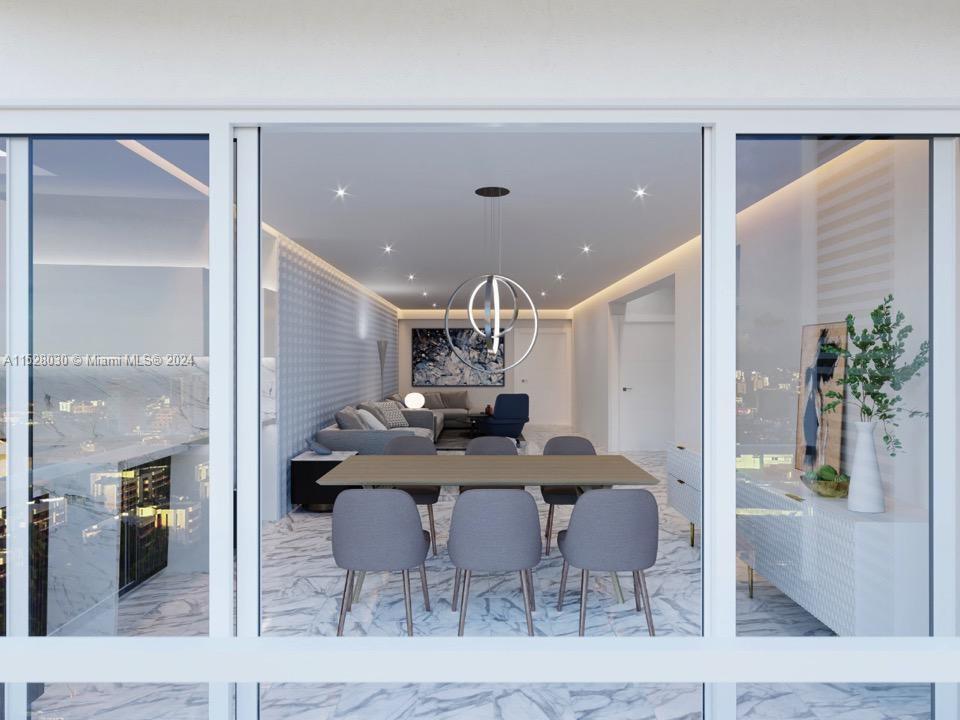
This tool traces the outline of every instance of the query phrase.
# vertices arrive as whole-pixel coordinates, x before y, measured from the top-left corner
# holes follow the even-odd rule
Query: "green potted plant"
[[[903,399],[899,391],[929,362],[929,343],[923,340],[916,355],[908,362],[902,362],[908,338],[913,331],[903,312],[893,310],[893,296],[888,294],[870,314],[872,327],[857,331],[853,315],[846,317],[848,340],[847,348],[833,347],[833,351],[847,359],[845,377],[838,380],[843,390],[832,390],[825,394],[831,400],[823,406],[823,412],[833,412],[849,401],[859,412],[859,421],[854,422],[855,446],[849,471],[850,481],[848,500],[848,509],[859,512],[884,512],[885,506],[875,440],[876,427],[881,427],[881,438],[887,452],[892,456],[902,449],[902,444],[896,435]],[[911,417],[922,413],[910,411]]]

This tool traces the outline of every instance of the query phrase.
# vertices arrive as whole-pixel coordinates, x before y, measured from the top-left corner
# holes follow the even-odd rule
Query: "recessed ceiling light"
[[[415,274],[410,273],[412,274],[408,274],[408,281],[412,281],[416,278]]]
[[[634,194],[634,198],[637,199],[643,198],[647,196],[647,191],[645,186],[639,186],[633,190]]]
[[[540,293],[541,297],[545,297],[547,294],[547,292],[543,290]]]
[[[422,293],[423,296],[426,297],[428,296],[428,293],[425,289]]]
[[[564,278],[563,274],[562,273],[558,273],[556,276],[556,280],[558,281],[562,281]]]
[[[393,246],[389,244],[386,245],[382,247],[384,254],[391,254],[393,251]]]
[[[342,200],[349,195],[351,194],[347,192],[347,187],[338,185],[334,192],[336,198]]]
[[[592,250],[592,249],[590,245],[585,245],[581,247],[581,250],[582,254],[589,254]]]
[[[438,306],[436,302],[432,303],[432,307],[435,308],[439,307]]]

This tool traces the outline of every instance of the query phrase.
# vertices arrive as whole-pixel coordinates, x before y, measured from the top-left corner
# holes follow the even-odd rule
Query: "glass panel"
[[[261,720],[346,720],[350,718],[449,717],[529,719],[570,718],[597,720],[663,720],[699,720],[702,716],[702,685],[686,685],[573,684],[567,685],[396,684],[388,685],[357,684],[276,684],[261,686]]]
[[[203,684],[151,684],[139,683],[117,684],[69,683],[42,684],[30,685],[28,720],[207,720],[209,716],[208,701],[208,686]]]
[[[929,209],[929,141],[920,139],[742,137],[738,141],[737,476],[738,632],[745,635],[923,636],[929,633]]]
[[[6,551],[7,459],[6,425],[7,419],[6,399],[8,367],[5,362],[0,371],[0,443],[0,635],[6,634]],[[6,358],[7,354],[6,340],[7,322],[6,274],[7,262],[6,214],[7,210],[7,167],[6,138],[0,137],[0,285],[5,289],[0,294],[0,357]],[[0,685],[0,700],[2,700],[2,685]],[[0,708],[4,707],[0,701]]]
[[[33,256],[33,344],[36,361],[32,376],[33,427],[32,446],[35,536],[32,542],[31,634],[43,635],[196,635],[208,632],[208,398],[207,357],[208,257],[207,142],[205,138],[71,139],[34,139]]]
[[[811,718],[856,718],[866,720],[928,720],[932,718],[932,686],[924,684],[743,684],[738,686],[738,703],[737,718],[753,720],[773,720]]]
[[[650,592],[651,624],[659,635],[695,635],[701,632],[700,495],[701,392],[700,243],[701,134],[699,126],[368,126],[266,127],[261,133],[261,201],[264,226],[262,278],[262,633],[269,635],[334,635],[337,630],[346,572],[333,556],[331,506],[343,486],[324,476],[387,452],[386,442],[399,434],[421,434],[445,461],[456,461],[480,435],[505,435],[521,455],[541,455],[555,436],[587,438],[601,455],[619,455],[632,477],[652,492],[659,505],[659,531],[642,537],[660,544],[655,563],[635,559]],[[452,471],[418,501],[422,527],[437,540],[425,561],[432,610],[424,609],[414,567],[412,607],[414,634],[455,635],[459,624],[452,606],[455,570],[447,545],[461,482],[489,482]],[[533,570],[535,635],[577,636],[580,570],[570,572],[565,607],[556,610],[563,562],[557,543],[581,494],[569,484],[547,499],[533,483],[526,488],[538,505],[541,538],[548,534],[550,547]],[[507,275],[528,291],[541,314],[532,351],[514,369],[497,370],[521,359],[534,338],[533,319],[519,290],[521,314],[494,354],[471,328],[464,312],[473,284],[452,303],[450,333],[486,367],[470,368],[454,355],[444,332],[444,308],[457,285],[490,272]],[[527,633],[520,577],[515,573],[477,572],[472,580],[465,635],[510,635]],[[647,618],[635,602],[633,574],[595,571],[589,576],[585,635],[643,636],[649,632]],[[345,618],[345,635],[403,635],[407,630],[400,573],[371,572],[356,581],[352,609]],[[394,398],[399,405],[386,423],[349,429],[341,408]],[[658,525],[635,523],[623,520],[623,533],[641,533]],[[527,403],[511,427],[505,426],[512,401]],[[511,192],[491,200],[477,189],[503,185]],[[512,319],[513,293],[503,289],[499,298]],[[599,469],[587,473],[597,485],[613,484]],[[389,484],[389,480],[371,471],[360,479]],[[483,326],[483,300],[475,299],[475,315]],[[334,453],[317,455],[315,441]]]

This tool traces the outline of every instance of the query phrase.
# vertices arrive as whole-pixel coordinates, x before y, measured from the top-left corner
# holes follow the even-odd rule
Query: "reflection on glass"
[[[925,139],[740,138],[738,142],[737,425],[737,472],[738,630],[743,635],[927,635],[929,630],[928,524],[929,258],[929,144]]]
[[[932,686],[924,684],[883,684],[879,685],[845,684],[740,684],[737,690],[737,717],[746,720],[781,720],[785,718],[828,718],[853,717],[874,720],[927,720],[932,717]]]
[[[30,685],[29,720],[95,720],[99,718],[122,718],[128,720],[205,720],[209,717],[208,698],[208,686],[200,684],[161,684],[127,683],[121,684],[69,683],[39,684]]]
[[[7,419],[6,397],[7,383],[7,368],[5,364],[0,370],[0,635],[6,634],[6,549],[7,461],[6,423]],[[6,288],[7,249],[6,226],[7,198],[7,166],[6,139],[0,136],[0,284]],[[7,353],[6,340],[7,319],[6,292],[0,292],[0,356],[5,357]],[[2,685],[0,685],[0,718],[2,718]]]
[[[191,635],[207,633],[208,488],[207,267],[207,143],[205,139],[72,139],[34,139],[33,256],[32,482],[31,591],[31,634],[42,635]],[[172,174],[161,158],[180,168]]]

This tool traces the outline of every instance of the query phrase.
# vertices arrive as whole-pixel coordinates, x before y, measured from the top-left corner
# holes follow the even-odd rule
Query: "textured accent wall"
[[[289,459],[305,449],[307,439],[320,428],[333,421],[334,413],[343,406],[397,392],[398,386],[397,344],[398,324],[396,309],[368,292],[317,256],[292,241],[284,239],[280,242],[279,263],[278,442],[279,477],[283,486],[280,508],[289,506]],[[377,342],[380,338],[388,341],[382,388]]]

